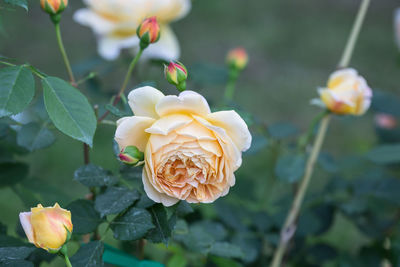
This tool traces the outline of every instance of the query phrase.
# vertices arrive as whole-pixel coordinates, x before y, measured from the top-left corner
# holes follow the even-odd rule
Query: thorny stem
[[[273,267],[277,267],[281,266],[281,262],[286,251],[288,245],[294,234],[296,230],[296,221],[306,192],[311,179],[314,167],[316,161],[323,143],[330,119],[330,115],[326,115],[322,120],[316,138],[315,142],[306,166],[304,177],[297,191],[296,195],[289,213],[284,224],[284,226],[281,232],[280,241],[278,248],[275,252],[273,261],[271,265]]]
[[[328,114],[323,117],[309,158],[306,165],[305,173],[295,197],[288,215],[285,221],[283,229],[281,230],[280,241],[273,258],[271,265],[271,267],[280,267],[287,248],[296,231],[296,221],[299,215],[300,209],[302,204],[309,184],[311,179],[315,163],[319,154],[330,120],[330,115]],[[357,40],[371,0],[362,0],[359,10],[342,56],[338,65],[338,68],[344,68],[348,66],[354,50],[355,46]]]

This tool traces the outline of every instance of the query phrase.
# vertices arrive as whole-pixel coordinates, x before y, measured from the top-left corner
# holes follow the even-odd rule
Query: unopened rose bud
[[[186,88],[186,82],[188,75],[187,69],[186,68],[182,63],[178,62],[174,63],[175,62],[170,62],[168,66],[166,65],[164,66],[164,70],[165,76],[168,82],[174,85],[178,88],[179,91],[184,91]]]
[[[336,71],[332,73],[328,81],[327,87],[319,89],[320,99],[326,107],[329,110],[334,113],[342,115],[362,115],[369,109],[371,102],[372,92],[365,79],[358,74],[357,71],[351,68],[347,68]]]
[[[47,13],[51,15],[55,15],[59,14],[66,8],[68,4],[68,0],[41,0],[40,3],[43,10]]]
[[[160,37],[160,27],[155,16],[154,16],[144,20],[139,26],[137,29],[137,36],[139,37],[140,41],[140,45],[141,49],[145,49],[149,44],[154,43],[158,41]]]
[[[395,117],[389,114],[380,113],[375,116],[375,122],[378,127],[383,129],[390,130],[391,130],[397,127],[397,121]]]
[[[73,228],[70,211],[63,209],[56,203],[53,207],[43,207],[40,203],[36,208],[31,208],[31,212],[23,212],[19,215],[21,224],[30,243],[32,243],[37,247],[42,248],[50,252],[56,252],[60,250],[65,243],[69,241]]]
[[[136,166],[141,165],[139,164],[143,163],[144,157],[144,153],[138,150],[138,148],[134,146],[127,146],[120,152],[119,157],[120,161],[126,164]]]
[[[248,60],[248,55],[245,49],[240,47],[238,48],[236,48],[230,51],[227,56],[227,63],[230,68],[237,70],[242,70],[247,66]]]

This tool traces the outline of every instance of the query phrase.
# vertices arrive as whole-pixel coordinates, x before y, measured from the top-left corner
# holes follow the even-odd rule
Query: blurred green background
[[[317,87],[323,86],[339,60],[352,25],[360,1],[350,0],[269,0],[265,1],[233,0],[194,0],[192,10],[188,16],[172,25],[180,41],[182,53],[181,61],[192,70],[206,67],[208,72],[213,69],[217,72],[223,68],[227,50],[241,45],[247,49],[250,59],[249,65],[238,81],[235,99],[240,109],[255,115],[263,124],[270,125],[279,122],[292,122],[302,133],[307,129],[310,121],[321,110],[309,104],[311,99],[317,97]],[[372,1],[372,2],[351,63],[367,80],[371,87],[397,94],[400,85],[399,50],[394,43],[393,12],[400,4],[399,0]],[[20,62],[27,61],[47,73],[55,76],[67,78],[57,46],[53,27],[47,15],[42,12],[37,1],[30,1],[30,9],[28,13],[20,9],[12,10],[0,9],[0,13],[6,33],[0,37],[0,54],[15,59]],[[74,69],[83,77],[92,67],[100,76],[93,82],[83,84],[82,88],[93,104],[98,102],[100,109],[119,88],[131,56],[126,50],[117,62],[108,62],[100,59],[97,54],[96,40],[91,30],[72,21],[73,12],[84,5],[80,1],[74,0],[63,14],[62,27],[64,41]],[[82,144],[57,132],[57,142],[49,148],[31,153],[22,159],[32,163],[30,171],[34,186],[46,185],[48,193],[40,196],[46,205],[58,200],[62,206],[86,194],[88,189],[72,180],[74,171],[83,164]],[[361,118],[334,118],[323,149],[332,153],[338,158],[353,154],[360,154],[367,151],[377,142],[374,130],[373,113],[369,113]],[[262,184],[257,194],[265,197],[266,204],[255,203],[273,211],[274,198],[279,198],[279,194],[291,192],[291,188],[271,179],[271,170],[267,170],[265,163],[270,155],[268,150],[259,154],[246,156],[238,176],[256,184]],[[96,134],[94,148],[90,153],[92,162],[115,171],[119,165],[112,152],[112,140],[115,127],[101,124]],[[19,211],[27,209],[11,189],[0,189],[0,218],[9,225],[15,225]],[[154,80],[163,92],[177,94],[175,90],[164,81],[161,64],[142,64],[135,74],[132,87],[143,81]],[[208,77],[204,75],[194,75],[188,87],[203,94],[212,104],[218,104],[222,99],[224,88],[223,82],[210,82],[202,79]],[[318,188],[321,181],[317,171],[313,186]],[[238,186],[244,185],[247,181],[238,181]],[[353,236],[337,237],[352,240]],[[54,193],[52,188],[63,189]]]

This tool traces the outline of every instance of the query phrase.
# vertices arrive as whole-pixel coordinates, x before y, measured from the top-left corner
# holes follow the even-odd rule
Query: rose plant
[[[262,111],[267,110],[267,101],[256,94],[256,88],[247,87],[261,72],[264,79],[261,87],[276,101],[282,88],[269,87],[276,62],[260,67],[261,56],[255,56],[257,49],[219,47],[220,40],[214,40],[212,32],[223,38],[217,27],[226,27],[226,22],[216,25],[211,13],[201,15],[202,23],[211,23],[214,27],[194,28],[184,19],[195,4],[193,17],[199,16],[202,7],[226,9],[222,2],[204,3],[187,0],[86,0],[81,1],[43,0],[29,3],[23,0],[0,1],[0,16],[19,7],[48,18],[45,34],[50,31],[55,44],[46,45],[47,54],[39,56],[43,62],[0,56],[0,250],[0,266],[164,266],[168,267],[305,266],[397,266],[400,262],[399,196],[400,184],[398,177],[400,100],[396,96],[374,87],[382,87],[366,67],[351,61],[369,6],[369,0],[362,0],[348,40],[337,67],[320,71],[328,82],[318,89],[318,97],[310,101],[324,110],[296,100],[290,104],[297,114],[305,107],[316,114],[307,127],[304,120],[272,123],[269,114],[255,115],[242,102],[263,103]],[[82,25],[93,31],[99,56],[79,62],[69,54],[83,54],[75,31],[86,31]],[[225,59],[216,59],[219,63],[192,63],[189,54],[208,45],[218,52],[226,51]],[[182,52],[177,38],[170,24],[182,19],[177,36],[185,43],[194,42],[182,33],[199,34],[199,44]],[[255,27],[245,27],[247,31],[255,31],[251,38],[235,38],[252,47],[263,39]],[[361,134],[351,141],[348,133],[365,130],[358,123],[367,124],[374,139],[365,141]],[[277,76],[282,85],[289,82],[303,95],[299,81],[293,77]],[[66,75],[54,76],[46,63],[65,67]],[[399,11],[394,11],[395,36],[398,41]],[[29,42],[29,48],[45,43],[37,37]],[[197,56],[199,61],[210,56],[204,48]],[[278,116],[284,111],[283,102],[278,102]],[[252,4],[246,2],[240,9],[240,15]],[[67,20],[78,22],[71,31],[72,27]],[[344,152],[340,142],[349,147]]]

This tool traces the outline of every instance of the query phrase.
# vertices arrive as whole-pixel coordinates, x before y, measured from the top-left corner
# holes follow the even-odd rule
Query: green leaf
[[[103,263],[102,256],[104,251],[104,247],[102,242],[100,241],[94,241],[82,246],[75,255],[74,255],[70,258],[72,266],[75,267],[100,267],[104,266],[104,261]]]
[[[6,266],[13,267],[34,267],[34,264],[32,262],[24,260],[6,260],[4,261],[0,261],[1,266],[4,267],[8,267]]]
[[[5,2],[6,3],[21,7],[25,9],[27,12],[28,10],[28,1],[26,0],[4,0]]]
[[[110,186],[115,184],[118,182],[117,178],[113,176],[107,171],[100,167],[93,164],[89,164],[81,167],[75,171],[74,176],[74,180],[75,180],[88,187],[93,187]]]
[[[42,82],[44,93],[44,100],[47,112],[56,127],[65,134],[73,138],[88,144],[90,146],[92,146],[94,133],[95,133],[97,122],[93,109],[84,95],[65,81],[55,77],[46,77]]]
[[[0,188],[6,186],[10,186],[18,183],[27,177],[29,168],[27,164],[16,162],[8,162],[4,163],[0,163]]]
[[[228,258],[242,258],[244,255],[242,251],[238,246],[231,244],[227,242],[217,242],[213,244],[212,245],[209,253],[214,255],[223,257]]]
[[[117,117],[122,117],[129,116],[131,115],[122,111],[116,107],[110,104],[106,104],[108,105],[105,105],[105,108],[109,111],[111,111],[109,112]]]
[[[268,127],[268,130],[271,136],[277,139],[282,139],[290,137],[295,135],[299,132],[298,128],[294,125],[290,123],[286,122],[279,122],[273,124]]]
[[[367,158],[375,163],[380,164],[389,164],[396,163],[400,162],[400,144],[393,144],[389,145],[382,145],[377,147],[373,149],[367,154]]]
[[[180,254],[175,254],[168,260],[167,267],[186,267],[188,264],[187,260],[184,254],[182,253],[178,253]]]
[[[125,210],[135,202],[140,197],[139,193],[135,190],[131,190],[127,188],[123,187],[108,187],[104,194],[99,195],[96,199],[95,204],[95,208],[101,215],[103,217],[106,215],[119,213]]]
[[[181,200],[177,205],[176,203],[176,212],[178,216],[183,217],[189,214],[194,212],[193,208],[191,207],[189,203],[188,204],[185,200]]]
[[[75,234],[84,234],[89,233],[95,231],[97,227],[102,221],[98,212],[94,209],[94,205],[92,201],[80,199],[73,202],[68,205],[67,209],[71,211],[72,217],[72,222],[74,227],[73,232]]]
[[[203,254],[207,254],[209,251],[211,247],[215,242],[215,241],[212,235],[207,232],[203,227],[199,226],[191,226],[189,229],[189,233],[185,234],[175,234],[174,239],[178,241],[183,243],[188,249],[194,252],[202,253]]]
[[[152,222],[152,218],[150,214],[147,210],[143,209],[135,208],[131,208],[128,212],[113,222],[111,223],[111,227],[114,233],[114,238],[121,240],[137,240],[145,236],[149,230],[155,228]]]
[[[277,162],[275,169],[275,173],[277,177],[283,181],[287,182],[292,183],[297,181],[303,176],[305,167],[306,160],[304,155],[302,154],[288,154],[286,155],[280,156]]]
[[[31,252],[32,253],[35,249],[35,247],[29,247],[23,246],[21,247],[0,247],[0,262],[8,260],[21,260],[27,258]]]
[[[17,137],[17,144],[27,149],[32,152],[32,151],[48,147],[54,142],[55,138],[52,132],[48,129],[47,129],[45,125],[41,125],[37,123],[28,123],[30,124],[23,125],[18,132]]]
[[[0,69],[0,118],[6,116],[13,115],[22,112],[28,105],[31,101],[33,97],[35,92],[35,88],[34,79],[32,73],[28,69],[23,66],[13,66]]]
[[[172,230],[169,224],[169,223],[166,210],[162,204],[156,204],[149,209],[153,219],[153,223],[156,227],[146,235],[146,239],[148,239],[155,243],[164,243],[167,247]]]

